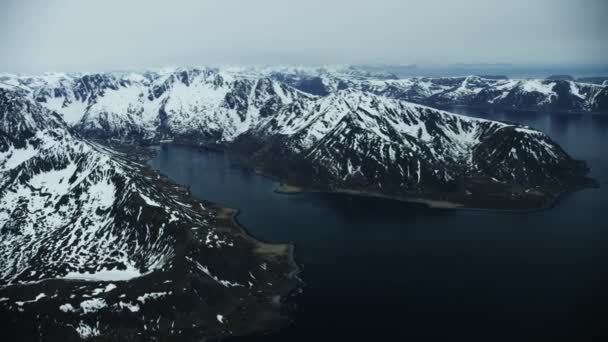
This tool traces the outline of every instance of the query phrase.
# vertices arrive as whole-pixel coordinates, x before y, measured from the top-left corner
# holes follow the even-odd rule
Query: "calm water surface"
[[[428,209],[392,201],[327,194],[282,195],[272,192],[278,184],[243,168],[223,154],[199,151],[190,147],[167,146],[151,161],[151,165],[181,184],[188,184],[196,196],[242,210],[238,219],[252,235],[264,240],[280,242],[292,241],[296,242],[296,256],[303,269],[304,292],[295,299],[298,305],[294,324],[274,335],[243,338],[237,341],[305,341],[334,339],[365,340],[459,341],[464,339],[486,341],[553,340],[566,337],[578,337],[574,341],[601,340],[608,335],[608,190],[608,116],[476,112],[453,109],[462,113],[493,119],[520,122],[546,132],[573,156],[587,161],[603,187],[582,191],[568,196],[550,210],[524,213]]]

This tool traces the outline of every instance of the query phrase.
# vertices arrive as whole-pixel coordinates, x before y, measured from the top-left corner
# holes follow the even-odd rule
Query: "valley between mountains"
[[[596,185],[584,161],[575,160],[547,135],[530,127],[457,115],[427,105],[494,103],[537,109],[558,106],[571,110],[593,111],[605,109],[606,86],[547,80],[493,80],[473,76],[464,78],[395,80],[379,75],[361,74],[354,69],[336,70],[317,69],[189,68],[132,73],[17,75],[0,75],[0,228],[3,248],[0,254],[0,317],[10,331],[28,332],[45,340],[86,338],[144,340],[152,335],[175,340],[223,337],[273,329],[286,321],[284,298],[297,284],[291,246],[266,244],[250,238],[232,219],[232,211],[195,198],[184,188],[157,174],[144,164],[150,152],[145,146],[170,142],[223,150],[240,158],[244,164],[292,186],[282,189],[339,192],[387,197],[439,206],[512,209],[531,209],[549,206],[560,194]]]

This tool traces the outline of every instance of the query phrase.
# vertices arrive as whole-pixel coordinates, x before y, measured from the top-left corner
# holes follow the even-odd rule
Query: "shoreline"
[[[245,226],[238,221],[237,217],[241,212],[241,210],[219,203],[206,200],[192,193],[188,184],[181,184],[167,175],[154,168],[149,162],[159,151],[149,148],[155,146],[149,146],[144,149],[150,153],[141,152],[147,168],[158,175],[163,180],[182,190],[184,196],[212,213],[213,224],[218,231],[227,231],[235,237],[240,237],[251,244],[252,257],[273,267],[273,271],[268,273],[267,281],[257,290],[257,308],[253,311],[256,315],[249,317],[242,317],[243,321],[229,334],[235,336],[248,336],[254,334],[275,332],[284,327],[292,321],[293,317],[290,310],[295,304],[288,302],[289,296],[298,292],[303,283],[299,276],[301,269],[296,260],[295,253],[295,246],[294,242],[280,243],[270,242],[259,238],[250,233]],[[242,329],[239,333],[235,333],[238,328]],[[238,259],[233,261],[238,263]]]
[[[240,223],[237,218],[242,211],[238,209],[229,207],[218,203],[214,203],[211,207],[212,210],[216,211],[220,220],[229,220],[232,227],[238,229],[242,235],[257,246],[256,252],[263,255],[266,254],[286,256],[290,269],[287,278],[290,279],[297,276],[301,272],[301,268],[297,263],[295,257],[295,245],[293,242],[281,243],[270,242],[259,238],[250,233],[243,224]]]
[[[347,195],[370,198],[379,198],[407,203],[420,204],[427,206],[428,208],[439,209],[456,209],[465,208],[467,207],[463,204],[455,202],[409,197],[397,197],[378,193],[347,189],[325,190],[317,190],[307,189],[296,186],[283,183],[280,183],[278,187],[274,191],[275,193],[289,195],[294,195],[306,193],[342,194]]]
[[[240,209],[229,207],[221,203],[212,202],[204,199],[200,199],[190,191],[189,186],[179,183],[151,166],[147,162],[153,158],[157,151],[152,149],[156,146],[160,148],[160,144],[146,147],[150,154],[142,154],[146,159],[146,165],[151,170],[175,185],[185,190],[190,197],[204,205],[215,213],[218,223],[227,223],[227,226],[235,230],[247,240],[254,244],[256,248],[255,252],[261,255],[280,255],[286,257],[290,269],[287,276],[288,279],[297,278],[297,275],[301,272],[301,268],[298,264],[295,257],[295,246],[294,242],[278,243],[266,241],[255,236],[248,231],[245,226],[238,221],[237,216],[241,213]],[[196,148],[203,147],[171,141],[162,144],[172,144]],[[294,291],[297,286],[293,288],[286,292]],[[222,152],[215,150],[210,150],[218,153]]]
[[[333,194],[362,197],[365,198],[378,198],[410,204],[419,204],[424,206],[428,209],[456,210],[463,211],[481,211],[511,213],[522,213],[542,211],[553,208],[563,199],[575,191],[562,191],[554,195],[547,195],[547,201],[543,206],[531,208],[502,208],[498,207],[494,208],[488,207],[488,208],[469,206],[463,203],[454,202],[412,197],[398,197],[378,193],[347,189],[327,190],[309,189],[284,183],[272,176],[265,175],[262,173],[259,174],[274,180],[280,184],[274,189],[274,193],[286,195],[296,195],[309,193],[328,194]],[[577,191],[583,190],[588,188],[582,188]]]
[[[250,323],[241,325],[242,331],[234,336],[246,336],[259,333],[270,333],[281,329],[293,319],[289,309],[294,305],[287,301],[291,294],[297,293],[303,283],[299,276],[301,268],[296,259],[295,252],[295,246],[294,242],[278,243],[266,241],[251,234],[244,225],[239,222],[237,218],[241,211],[223,204],[206,200],[192,193],[188,184],[181,184],[148,163],[159,152],[153,147],[161,145],[151,145],[143,148],[148,152],[140,151],[139,155],[148,169],[158,175],[162,181],[169,183],[175,187],[181,189],[182,195],[212,213],[213,224],[218,231],[224,231],[241,238],[251,244],[251,252],[253,257],[261,262],[274,266],[273,271],[268,273],[270,278],[258,290],[259,299],[264,298],[263,302],[258,302],[257,314],[246,319]],[[173,141],[167,144],[175,144]]]
[[[542,193],[545,200],[543,204],[539,206],[520,207],[508,206],[490,206],[486,207],[470,205],[466,203],[446,200],[436,200],[428,198],[412,196],[405,197],[401,196],[395,196],[362,190],[348,189],[324,189],[305,187],[295,185],[287,183],[279,177],[267,173],[255,166],[246,164],[240,156],[223,149],[213,147],[209,147],[203,144],[196,144],[189,142],[180,140],[162,144],[169,145],[183,146],[196,149],[200,154],[204,150],[207,152],[220,153],[228,156],[239,162],[240,167],[254,171],[256,174],[278,183],[273,192],[285,195],[292,195],[308,193],[333,194],[383,199],[405,203],[421,205],[430,209],[455,210],[509,212],[520,213],[540,211],[555,207],[563,198],[572,193],[586,189],[592,189],[600,186],[579,186],[553,193]]]
[[[588,174],[584,177],[588,182],[576,185],[572,185],[561,190],[553,192],[544,190],[543,191],[533,190],[540,193],[544,200],[542,205],[534,206],[530,205],[518,206],[508,205],[480,206],[470,203],[446,200],[438,200],[415,195],[409,196],[395,196],[371,191],[342,188],[330,189],[320,188],[300,186],[288,183],[283,178],[265,172],[262,168],[247,164],[237,153],[235,156],[243,168],[248,168],[253,170],[256,174],[267,178],[274,181],[278,184],[274,190],[275,193],[287,195],[291,195],[307,193],[337,194],[373,198],[378,198],[405,203],[422,205],[430,209],[506,212],[520,213],[541,211],[553,208],[563,199],[569,195],[582,190],[600,188],[600,183],[595,179],[591,178]],[[524,203],[524,200],[511,200],[511,203]],[[234,155],[227,151],[216,151],[223,154]],[[482,202],[485,200],[477,198],[473,200]],[[508,194],[511,192],[504,192],[503,194]],[[436,193],[435,195],[441,195],[441,193]],[[497,193],[488,193],[491,195]]]

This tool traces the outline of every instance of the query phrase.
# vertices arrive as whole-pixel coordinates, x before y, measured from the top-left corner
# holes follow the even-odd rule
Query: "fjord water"
[[[246,341],[375,340],[451,341],[464,339],[490,341],[553,340],[571,336],[581,341],[604,336],[608,325],[608,233],[608,117],[573,114],[482,112],[454,108],[464,114],[526,124],[547,133],[575,158],[586,160],[592,169],[591,175],[601,183],[600,189],[589,189],[566,196],[551,209],[531,212],[514,212],[431,209],[392,201],[333,194],[311,194],[287,195],[274,193],[277,183],[240,167],[238,163],[224,154],[175,145],[164,146],[150,164],[178,182],[189,186],[196,196],[241,210],[237,220],[258,239],[276,242],[293,241],[305,284],[303,292],[294,299],[298,306],[294,314],[294,323],[278,333],[236,339]]]

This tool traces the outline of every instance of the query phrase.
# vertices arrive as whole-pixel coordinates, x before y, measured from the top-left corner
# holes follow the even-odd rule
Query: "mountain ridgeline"
[[[558,193],[593,185],[585,175],[589,171],[583,162],[574,160],[545,134],[527,127],[461,116],[414,103],[455,104],[494,104],[518,108],[551,108],[562,105],[579,110],[601,110],[605,105],[606,87],[558,80],[514,80],[476,77],[428,79],[424,78],[400,79],[353,70],[282,68],[256,69],[233,69],[192,68],[156,72],[71,75],[55,74],[40,76],[4,76],[3,87],[18,91],[45,107],[62,115],[75,131],[89,138],[155,143],[166,140],[227,150],[241,157],[245,163],[264,173],[309,190],[354,192],[410,200],[414,198],[456,206],[525,208],[546,206]]]

